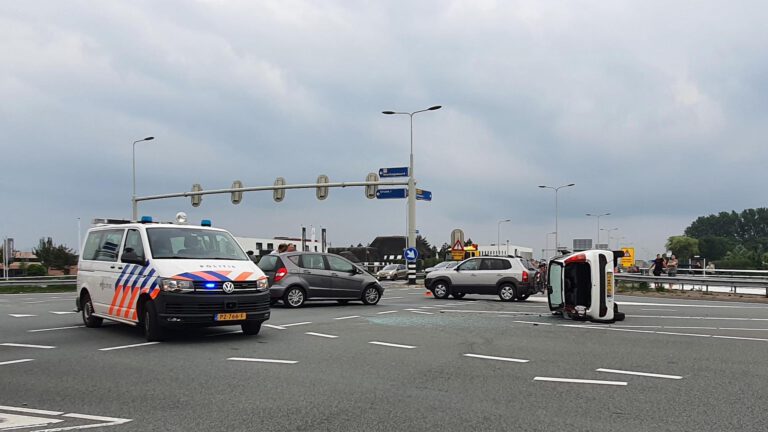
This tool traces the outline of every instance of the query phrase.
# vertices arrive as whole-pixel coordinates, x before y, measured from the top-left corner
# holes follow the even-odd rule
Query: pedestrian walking
[[[654,276],[660,276],[664,269],[665,264],[664,260],[661,255],[662,254],[657,254],[656,258],[654,259],[652,267],[651,266],[652,270]]]

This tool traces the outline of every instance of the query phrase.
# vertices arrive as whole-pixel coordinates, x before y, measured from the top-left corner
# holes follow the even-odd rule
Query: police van
[[[267,277],[249,258],[227,230],[212,227],[210,221],[204,219],[200,226],[188,225],[185,213],[178,213],[175,223],[154,223],[150,217],[144,217],[138,222],[105,219],[95,220],[86,237],[79,261],[76,303],[86,327],[100,327],[104,319],[142,327],[148,341],[162,340],[167,328],[187,325],[202,326],[240,325],[244,334],[255,335],[259,333],[262,323],[270,317],[270,301]]]

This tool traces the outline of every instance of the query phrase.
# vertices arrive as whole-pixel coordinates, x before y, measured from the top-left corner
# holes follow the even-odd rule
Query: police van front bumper
[[[241,324],[245,322],[263,322],[270,318],[270,300],[269,291],[259,293],[237,294],[208,294],[186,293],[172,293],[164,292],[154,300],[157,307],[159,323],[164,326],[196,325],[201,326],[217,326]]]

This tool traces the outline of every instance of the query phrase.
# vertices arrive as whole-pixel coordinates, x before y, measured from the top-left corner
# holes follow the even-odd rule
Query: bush
[[[39,264],[30,264],[27,268],[27,276],[46,276],[47,274],[47,269],[43,266]]]
[[[649,289],[649,284],[646,282],[641,282],[640,281],[638,290],[643,291],[648,291]]]

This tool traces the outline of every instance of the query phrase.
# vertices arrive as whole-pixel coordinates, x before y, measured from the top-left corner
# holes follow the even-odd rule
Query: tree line
[[[699,255],[716,264],[717,267],[733,269],[763,269],[768,268],[768,208],[758,208],[754,209],[746,209],[739,213],[734,211],[715,214],[699,217],[686,228],[683,236],[671,236],[667,242],[667,249],[677,256],[681,262],[687,262],[690,257]]]

